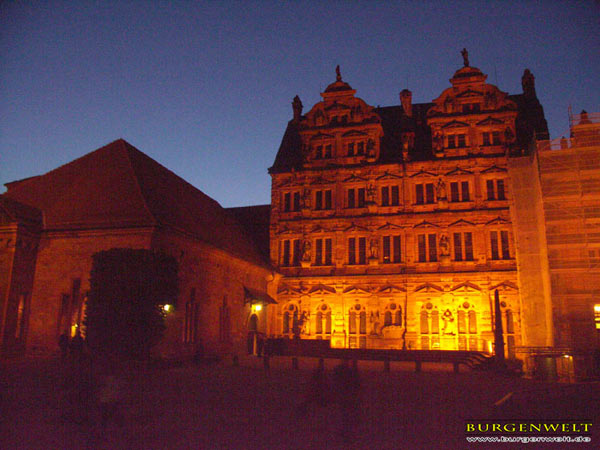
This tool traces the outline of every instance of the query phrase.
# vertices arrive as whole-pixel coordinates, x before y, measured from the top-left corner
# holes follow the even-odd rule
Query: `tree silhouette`
[[[118,354],[123,357],[139,358],[148,356],[150,349],[159,342],[165,329],[164,319],[165,313],[163,306],[167,304],[176,306],[178,263],[173,257],[148,250],[116,248],[94,254],[90,280],[90,288],[84,324],[89,347],[98,352]]]

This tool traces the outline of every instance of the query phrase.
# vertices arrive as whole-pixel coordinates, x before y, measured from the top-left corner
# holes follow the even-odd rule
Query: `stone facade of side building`
[[[463,66],[450,78],[451,86],[429,104],[413,104],[410,90],[400,92],[401,105],[374,108],[359,98],[337,69],[336,79],[321,95],[323,99],[303,115],[300,98],[293,99],[293,118],[289,123],[270,173],[272,178],[272,202],[270,230],[270,258],[282,275],[277,294],[277,314],[270,316],[278,335],[330,340],[333,347],[464,350],[493,351],[493,295],[499,290],[508,358],[516,357],[519,348],[529,344],[523,329],[523,308],[516,259],[514,223],[510,207],[514,195],[508,171],[508,161],[512,156],[529,154],[533,137],[548,132],[542,108],[536,96],[533,76],[527,69],[522,77],[523,93],[511,96],[486,81],[487,76],[470,65],[465,51]]]
[[[164,252],[176,258],[179,266],[179,298],[174,299],[166,317],[167,330],[158,350],[164,355],[191,355],[199,351],[209,354],[228,355],[246,353],[249,334],[268,333],[267,305],[275,294],[276,275],[261,251],[236,218],[210,198],[123,140],[118,140],[46,174],[7,184],[8,191],[0,197],[0,318],[2,355],[56,352],[58,337],[63,333],[74,334],[83,321],[93,253],[114,248],[145,249]]]

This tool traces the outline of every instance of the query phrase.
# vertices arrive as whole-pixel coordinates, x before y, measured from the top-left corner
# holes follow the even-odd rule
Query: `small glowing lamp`
[[[163,307],[163,311],[166,313],[170,312],[170,311],[172,307],[173,306],[169,304],[165,304]]]
[[[568,358],[567,359],[571,357],[570,355],[566,354],[562,356],[564,356],[564,358]]]
[[[600,304],[596,304],[595,306],[594,304],[594,310],[596,313],[600,313]]]
[[[257,311],[261,311],[262,309],[262,305],[260,304],[254,304],[256,305],[252,305],[254,306],[254,310]]]

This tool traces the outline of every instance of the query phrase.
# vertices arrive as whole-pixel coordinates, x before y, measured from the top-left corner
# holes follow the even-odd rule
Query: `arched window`
[[[298,307],[294,304],[289,304],[286,308],[283,315],[283,324],[282,330],[283,334],[288,334],[293,332],[298,325]]]
[[[392,302],[387,305],[386,310],[384,314],[384,326],[396,325],[397,326],[402,326],[402,311],[401,307],[396,304]]]
[[[331,309],[324,303],[319,306],[316,314],[315,331],[318,339],[323,337],[323,335],[330,335],[332,330]]]
[[[473,309],[468,312],[469,330],[469,334],[477,334],[477,326],[476,313]]]
[[[359,304],[355,304],[349,311],[349,328],[348,326],[349,334],[349,346],[352,348],[366,348],[367,318],[366,310]]]
[[[433,310],[431,314],[431,333],[434,334],[439,334],[439,314],[437,310]]]
[[[399,306],[395,313],[394,318],[394,325],[401,326],[402,326],[402,311],[400,307]]]
[[[458,333],[461,334],[466,334],[467,330],[466,319],[466,313],[464,310],[460,309],[457,314],[458,326]]]
[[[428,314],[426,311],[422,311],[420,317],[420,322],[421,334],[429,334],[429,327]]]
[[[258,331],[258,318],[256,314],[252,314],[250,317],[248,325],[248,330],[252,332],[254,332]]]
[[[387,326],[392,325],[392,314],[389,310],[385,312],[384,317],[384,326]]]

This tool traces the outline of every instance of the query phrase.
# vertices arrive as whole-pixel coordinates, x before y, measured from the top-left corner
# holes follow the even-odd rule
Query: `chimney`
[[[535,83],[535,79],[533,75],[529,69],[525,69],[522,78],[522,86],[523,92],[526,98],[536,98]]]
[[[293,110],[293,120],[297,123],[300,119],[302,112],[303,105],[298,95],[296,95],[293,100],[292,104]]]
[[[412,92],[407,89],[405,89],[400,92],[400,99],[402,106],[403,109],[406,116],[411,117],[412,115]]]

